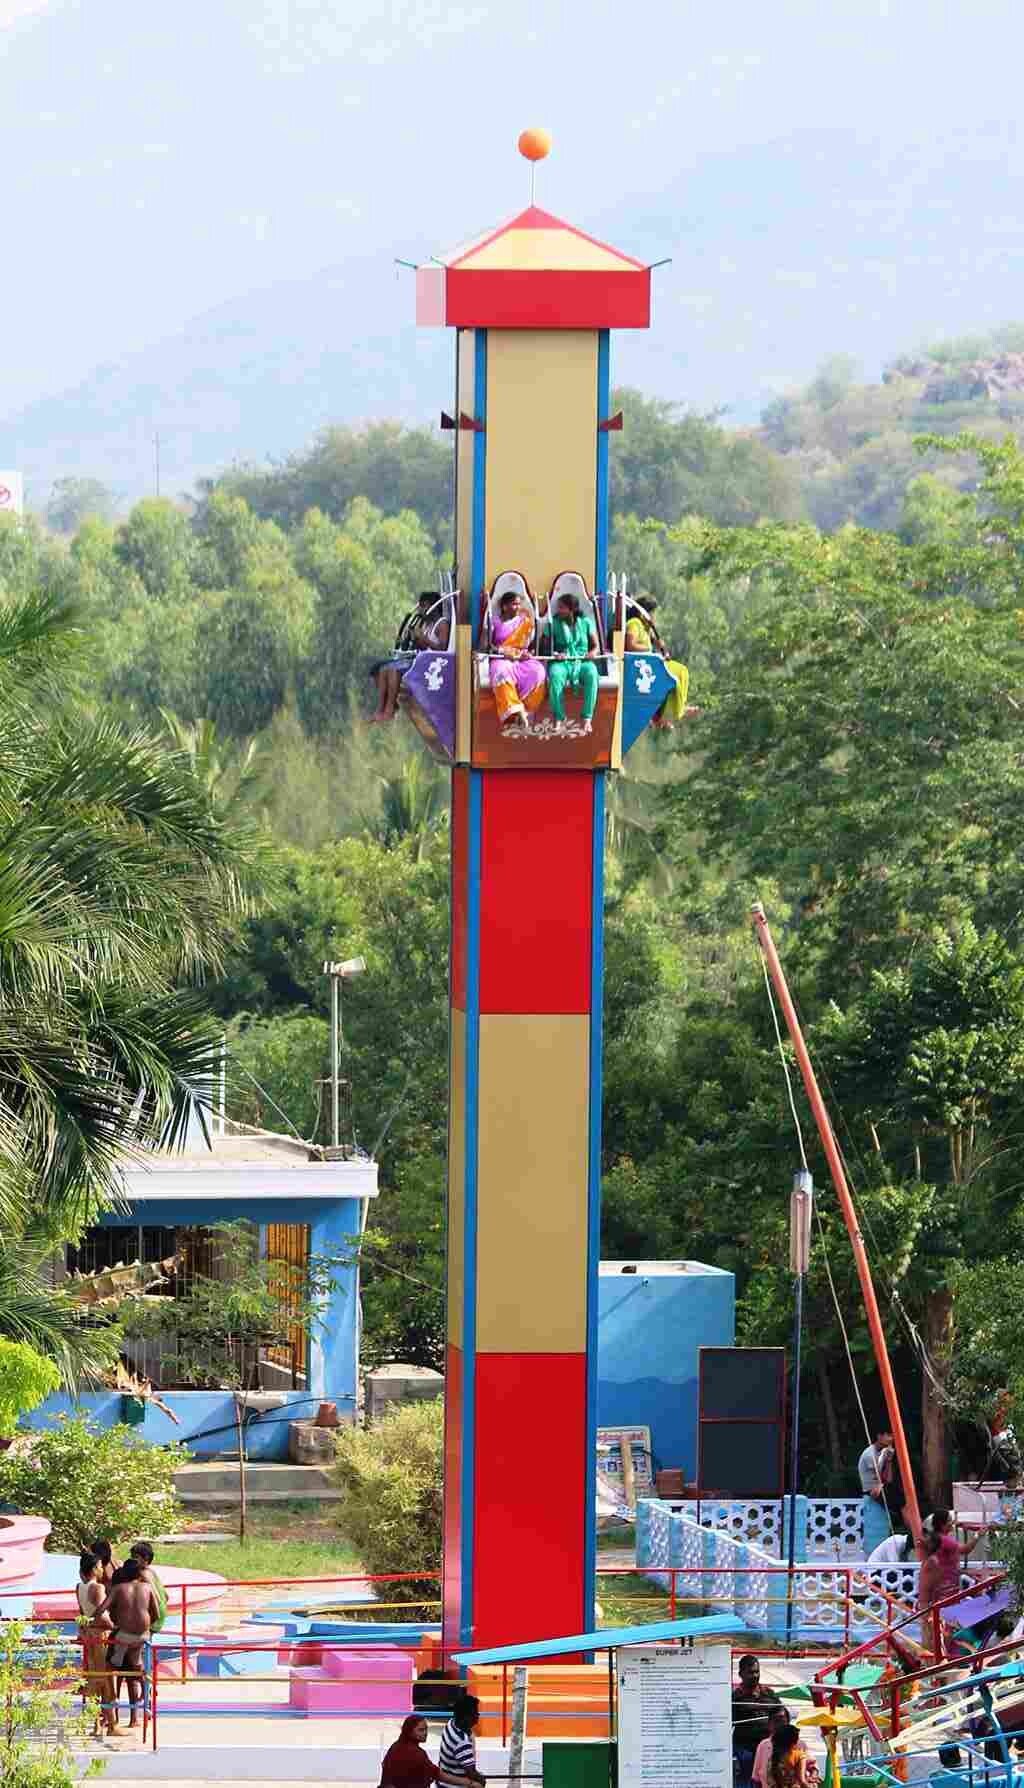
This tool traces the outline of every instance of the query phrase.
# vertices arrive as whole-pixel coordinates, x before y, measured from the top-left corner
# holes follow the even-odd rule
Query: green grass
[[[244,1543],[235,1538],[226,1543],[204,1544],[200,1541],[170,1545],[160,1551],[159,1563],[212,1571],[233,1581],[267,1578],[296,1578],[358,1573],[362,1564],[355,1550],[331,1519],[314,1505],[257,1505],[248,1512],[249,1535]],[[202,1519],[202,1528],[237,1534],[237,1511]]]

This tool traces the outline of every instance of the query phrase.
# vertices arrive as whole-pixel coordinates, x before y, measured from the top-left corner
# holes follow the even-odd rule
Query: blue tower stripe
[[[606,772],[597,770],[593,777],[591,950],[591,986],[589,1055],[587,1310],[586,1449],[586,1507],[584,1541],[584,1626],[593,1626],[596,1559],[596,1443],[598,1379],[598,1337],[601,1188],[601,1125],[603,1025],[603,896]]]
[[[478,1185],[480,997],[480,901],[482,814],[482,772],[470,769],[468,799],[466,950],[466,992],[464,1168],[464,1270],[461,1495],[461,1584],[460,1628],[464,1644],[472,1635],[474,1527],[473,1514],[475,1432]]]
[[[475,333],[474,392],[475,419],[485,426],[474,434],[473,463],[472,547],[471,564],[472,586],[470,596],[474,646],[478,641],[480,629],[479,596],[484,586],[485,574],[487,369],[487,330],[478,328]]]
[[[609,530],[609,436],[607,431],[599,428],[597,433],[596,488],[595,586],[597,591],[606,592],[608,579]],[[599,423],[608,417],[610,402],[610,332],[602,329],[598,336],[597,411]],[[604,615],[606,630],[610,635],[612,619],[606,603]]]

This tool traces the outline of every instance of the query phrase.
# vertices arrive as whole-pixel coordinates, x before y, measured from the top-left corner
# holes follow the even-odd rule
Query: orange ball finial
[[[534,163],[547,157],[551,150],[552,140],[550,132],[542,128],[535,127],[524,130],[518,138],[518,148],[521,155],[529,161]]]

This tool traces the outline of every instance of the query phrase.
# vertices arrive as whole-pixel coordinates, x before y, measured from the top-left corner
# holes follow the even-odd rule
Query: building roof
[[[600,241],[550,213],[532,205],[502,224],[439,259],[443,265],[468,270],[493,270],[538,272],[578,270],[624,273],[647,270],[642,262]]]
[[[650,318],[650,270],[645,264],[533,204],[486,234],[417,270],[417,321],[423,324],[499,328],[572,328],[649,327]]]
[[[134,1159],[121,1170],[127,1197],[134,1203],[172,1198],[198,1201],[212,1196],[252,1200],[286,1196],[301,1198],[377,1197],[377,1163],[365,1154],[341,1160],[328,1160],[303,1141],[230,1123],[221,1130],[219,1118],[209,1119],[209,1139],[193,1126],[181,1150],[157,1150],[143,1159]]]

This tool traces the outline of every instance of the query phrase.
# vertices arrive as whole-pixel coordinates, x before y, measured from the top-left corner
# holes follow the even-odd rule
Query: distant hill
[[[98,476],[126,502],[154,489],[154,434],[160,430],[161,491],[172,496],[239,459],[265,463],[294,451],[325,423],[391,417],[411,423],[437,416],[447,395],[452,349],[441,333],[414,329],[411,276],[385,263],[326,269],[313,280],[283,284],[219,308],[197,319],[177,336],[90,372],[76,387],[37,402],[0,425],[0,462],[25,469],[31,503],[41,507],[54,480],[66,476]]]
[[[943,168],[925,167],[914,144],[885,153],[848,131],[810,131],[708,157],[671,171],[658,191],[623,193],[612,207],[574,214],[574,221],[652,261],[673,257],[655,276],[655,327],[648,333],[615,337],[614,380],[700,410],[722,407],[728,426],[751,426],[772,397],[808,381],[817,363],[838,349],[848,353],[871,381],[901,348],[974,327],[987,331],[1020,308],[1019,279],[1007,232],[1017,213],[1017,180],[1001,133],[952,136]],[[240,460],[275,461],[302,446],[323,423],[386,417],[431,423],[448,395],[451,347],[441,332],[415,330],[411,278],[386,256],[331,265],[316,274],[247,293],[185,324],[179,334],[87,373],[75,387],[43,398],[0,422],[0,464],[25,466],[34,502],[44,502],[54,478],[67,475],[101,477],[127,500],[153,487],[153,432],[160,428],[163,489],[173,493]],[[395,244],[397,253],[447,246],[429,239]],[[470,216],[466,231],[498,220]]]

